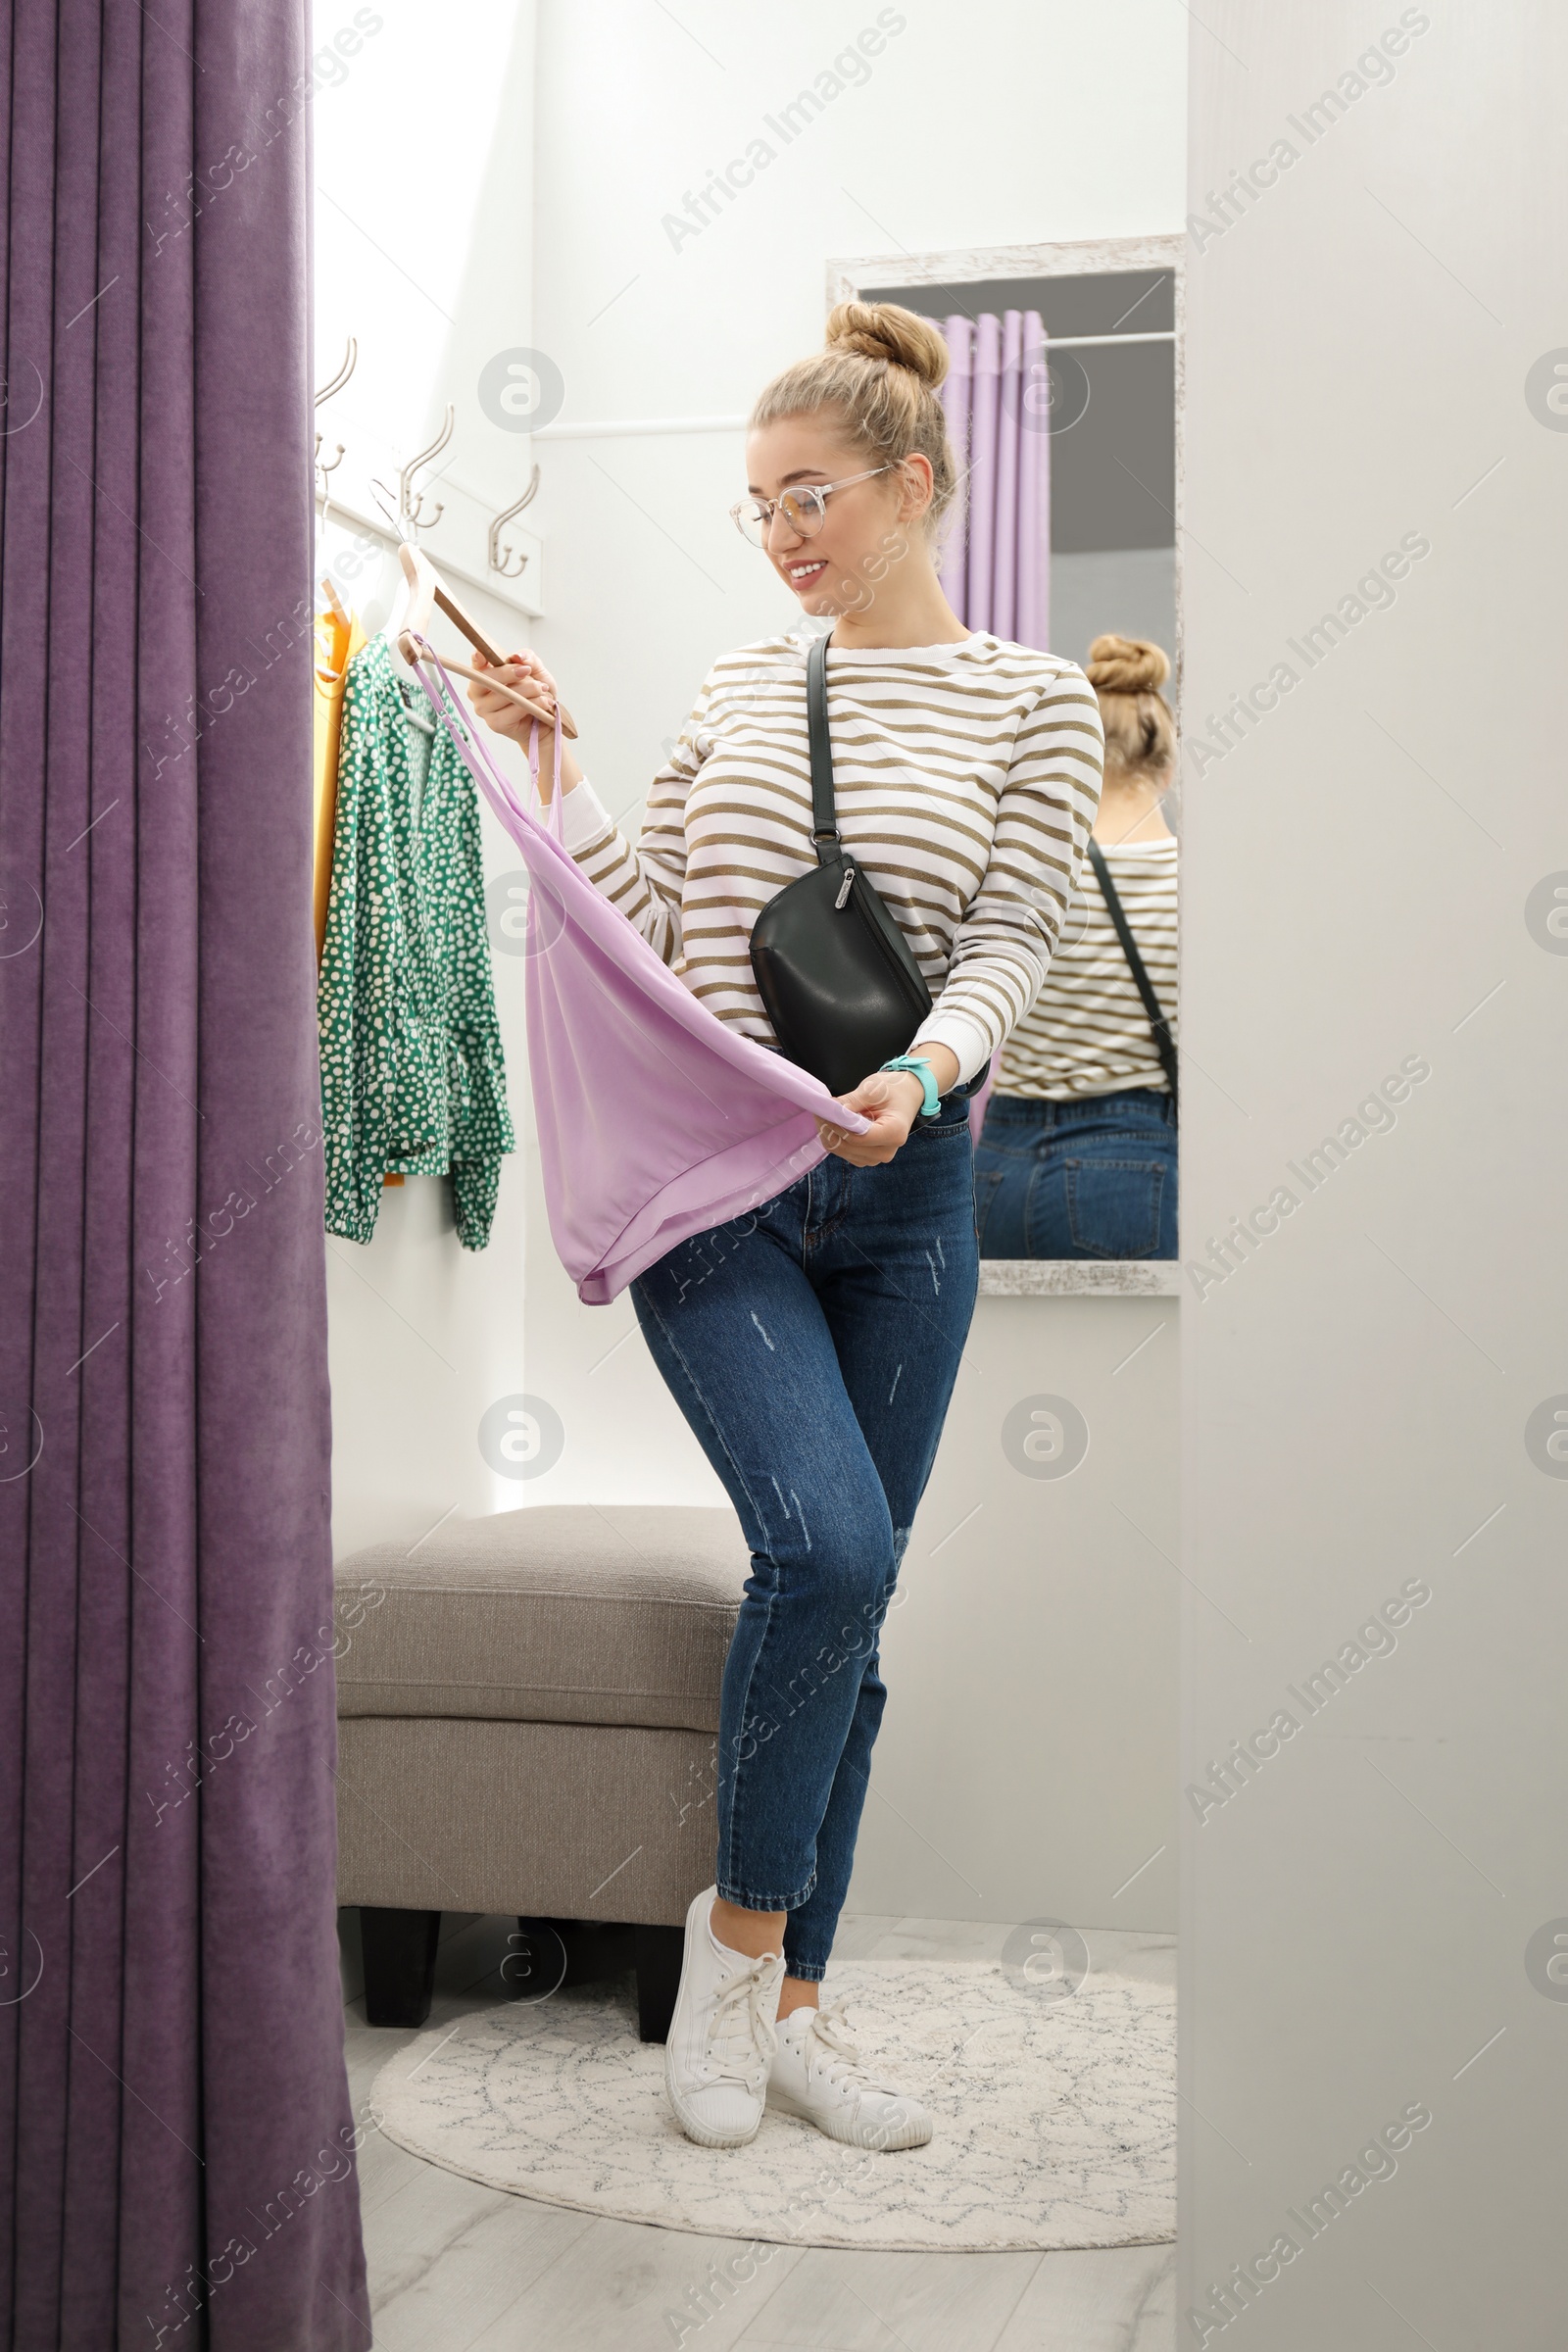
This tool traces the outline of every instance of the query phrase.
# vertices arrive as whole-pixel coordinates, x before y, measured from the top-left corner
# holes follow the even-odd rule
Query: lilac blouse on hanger
[[[817,1120],[861,1133],[869,1123],[847,1112],[811,1075],[719,1020],[699,1002],[620,911],[596,889],[551,830],[532,813],[459,711],[456,688],[437,656],[424,647],[416,672],[492,808],[524,858],[529,874],[525,983],[530,1071],[550,1225],[557,1250],[585,1303],[606,1303],[677,1244],[761,1205],[824,1158]],[[553,811],[561,809],[559,732]],[[530,740],[530,772],[537,778],[537,727]]]

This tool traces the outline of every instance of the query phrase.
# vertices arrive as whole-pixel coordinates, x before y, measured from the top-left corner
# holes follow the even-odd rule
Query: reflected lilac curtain
[[[1050,518],[1050,412],[1044,326],[1039,313],[1008,311],[1003,315],[952,316],[944,322],[951,368],[943,389],[951,437],[966,486],[963,516],[950,531],[942,571],[943,588],[956,614],[970,627],[1042,650],[1049,650]]]
[[[0,57],[10,240],[0,261],[5,408],[0,419],[0,2329],[19,2352],[167,2344],[230,2352],[343,2352],[369,2344],[333,1929],[333,1691],[321,1184],[311,916],[311,413],[308,332],[308,18],[299,0],[13,1]]]

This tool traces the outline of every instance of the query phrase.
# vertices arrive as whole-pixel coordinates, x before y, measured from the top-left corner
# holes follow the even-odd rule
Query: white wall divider
[[[1568,1259],[1563,1250],[1568,860],[1561,754],[1568,323],[1562,286],[1568,20],[1560,11],[1219,0],[1192,22],[1187,373],[1183,1193],[1184,1658],[1181,2346],[1333,2352],[1556,2352],[1564,2337],[1561,2239],[1568,2042],[1568,1742],[1562,1735],[1568,1506]]]

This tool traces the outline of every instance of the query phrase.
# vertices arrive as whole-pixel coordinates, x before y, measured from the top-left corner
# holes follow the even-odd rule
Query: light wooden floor
[[[1165,2246],[1059,2253],[912,2254],[781,2246],[703,2323],[679,2337],[668,2317],[743,2243],[583,2215],[480,2186],[416,2158],[370,2131],[360,2152],[361,2189],[377,2352],[672,2352],[678,2341],[696,2352],[1174,2352],[1174,2248]],[[497,1971],[511,1921],[447,1916],[430,2024],[452,2021],[502,1996]],[[845,1917],[835,1946],[841,1957],[998,1956],[1007,1928],[932,1920]],[[349,2082],[357,2119],[385,2057],[413,2035],[366,2025],[357,1975],[357,1925],[349,1917],[345,1955]],[[1087,1933],[1094,1966],[1173,1984],[1175,1944],[1168,1936],[1102,1931]]]

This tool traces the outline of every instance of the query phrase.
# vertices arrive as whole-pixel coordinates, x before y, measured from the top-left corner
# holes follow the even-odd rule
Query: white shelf
[[[997,1297],[1089,1296],[1179,1296],[1181,1270],[1179,1261],[981,1259],[979,1295]]]

